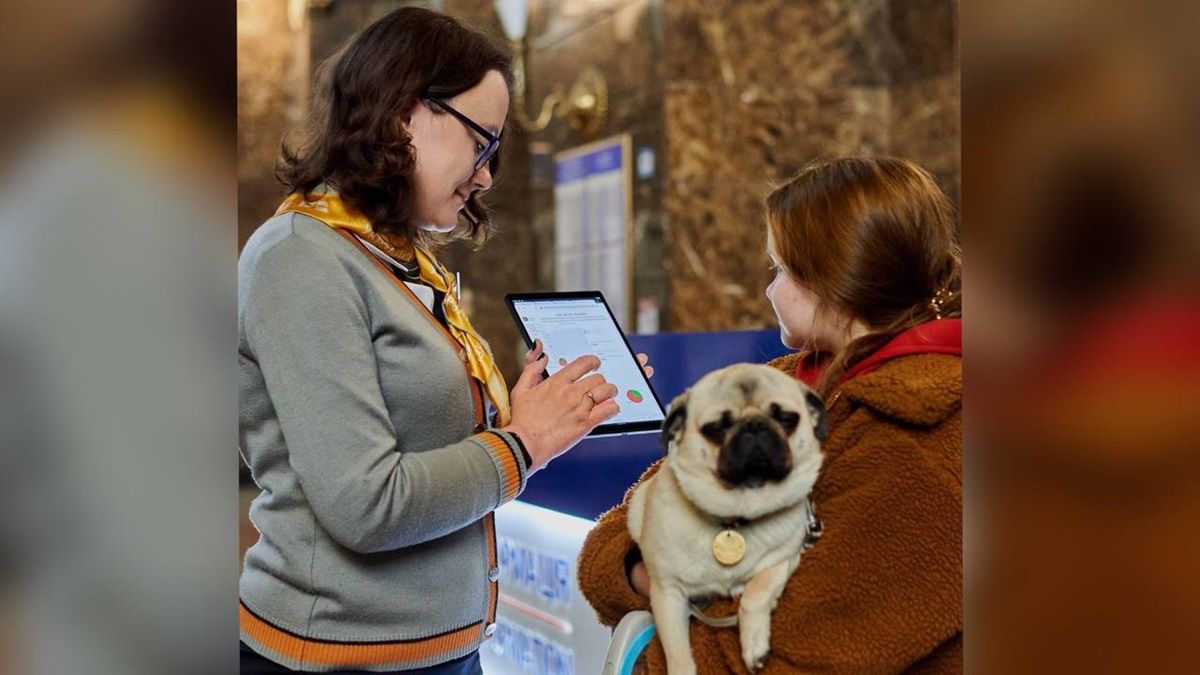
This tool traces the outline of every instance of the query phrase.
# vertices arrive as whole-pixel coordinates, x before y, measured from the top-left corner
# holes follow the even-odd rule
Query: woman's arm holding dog
[[[580,553],[578,564],[578,579],[580,591],[597,612],[601,623],[614,627],[627,612],[649,608],[649,599],[633,588],[629,574],[640,561],[640,553],[628,530],[627,519],[629,501],[635,488],[656,472],[661,465],[660,461],[650,466],[634,486],[630,487],[622,503],[604,514],[586,538]]]

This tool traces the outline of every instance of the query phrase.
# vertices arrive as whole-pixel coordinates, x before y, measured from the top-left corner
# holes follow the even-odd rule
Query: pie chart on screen
[[[642,393],[636,390],[631,390],[626,391],[626,396],[631,402],[635,403],[639,403],[643,401],[643,397]]]

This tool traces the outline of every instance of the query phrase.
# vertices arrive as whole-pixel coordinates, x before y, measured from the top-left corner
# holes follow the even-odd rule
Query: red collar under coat
[[[939,319],[915,326],[899,334],[882,347],[854,365],[842,377],[839,384],[875,370],[887,361],[900,357],[918,354],[939,354],[962,355],[962,319]],[[797,363],[795,377],[813,387],[819,381],[827,359],[801,358]]]

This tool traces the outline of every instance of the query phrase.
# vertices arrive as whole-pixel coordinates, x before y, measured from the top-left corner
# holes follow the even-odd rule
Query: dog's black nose
[[[787,477],[792,467],[790,449],[785,441],[765,418],[750,418],[742,422],[722,448],[718,458],[718,475],[724,481],[736,486],[756,488],[767,482],[778,482]]]

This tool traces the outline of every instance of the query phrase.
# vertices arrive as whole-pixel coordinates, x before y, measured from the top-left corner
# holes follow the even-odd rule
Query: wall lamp
[[[529,47],[526,35],[528,23],[528,0],[495,0],[494,4],[504,31],[510,42],[514,56],[514,85],[515,111],[518,122],[525,130],[535,132],[544,130],[556,115],[567,118],[572,127],[587,135],[594,133],[603,125],[608,110],[608,93],[606,80],[601,72],[593,66],[589,66],[580,73],[568,89],[559,84],[541,103],[535,116],[530,116],[527,105],[526,70],[525,66]]]

